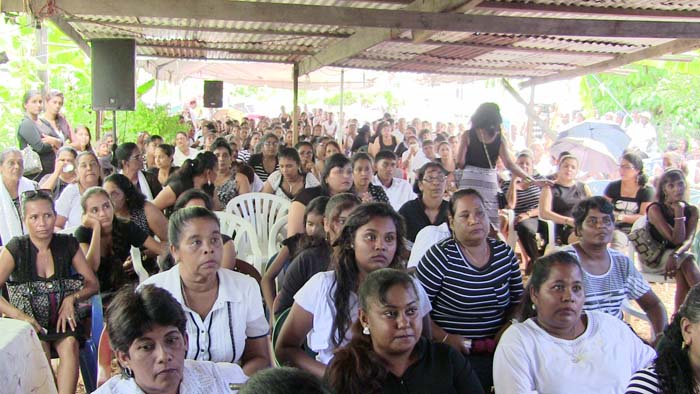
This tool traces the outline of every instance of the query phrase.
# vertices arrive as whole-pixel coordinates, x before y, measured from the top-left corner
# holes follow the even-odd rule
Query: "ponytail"
[[[645,174],[643,169],[641,169],[637,177],[637,182],[638,186],[643,187],[648,183],[648,176]]]
[[[374,350],[372,346],[371,337],[362,333],[361,325],[359,318],[352,326],[352,339],[346,346],[336,350],[334,357],[327,369],[326,379],[333,392],[348,394],[378,394],[383,392],[381,383],[386,378],[387,370],[384,363]]]

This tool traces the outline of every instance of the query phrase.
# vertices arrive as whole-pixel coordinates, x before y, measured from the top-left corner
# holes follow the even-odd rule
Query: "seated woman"
[[[235,161],[232,148],[224,138],[219,137],[214,140],[210,147],[211,152],[213,152],[217,159],[217,167],[216,180],[214,181],[215,189],[215,194],[224,209],[230,200],[239,195],[247,193],[251,191],[251,186],[248,178],[244,173],[237,171],[237,165],[233,162]]]
[[[648,179],[644,172],[643,161],[639,156],[633,153],[626,153],[621,157],[619,166],[620,180],[610,182],[605,189],[604,195],[614,206],[616,233],[614,237],[615,249],[622,250],[627,246],[627,237],[634,223],[645,214],[649,205],[654,201],[654,188],[647,185]]]
[[[356,208],[348,218],[336,243],[338,247],[334,254],[335,270],[316,274],[294,296],[294,303],[282,328],[275,349],[276,355],[280,361],[306,370],[320,377],[324,375],[326,366],[332,358],[335,349],[347,343],[351,338],[350,327],[357,318],[358,311],[356,291],[369,273],[381,268],[401,268],[404,260],[403,219],[386,203],[367,203]],[[418,309],[417,313],[419,318],[425,317],[430,311],[429,303],[423,292],[420,292]],[[305,340],[310,349],[318,354],[316,360],[309,356],[301,347]]]
[[[237,364],[190,360],[185,358],[189,343],[197,337],[188,337],[186,330],[187,316],[176,299],[168,291],[149,284],[135,291],[131,285],[121,289],[107,309],[106,324],[111,347],[115,351],[121,374],[110,379],[93,393],[101,394],[142,393],[198,393],[227,394],[231,392],[231,386],[243,383],[248,379]]]
[[[250,156],[248,163],[255,171],[258,176],[263,182],[266,181],[270,174],[279,169],[277,156],[279,144],[279,139],[274,133],[267,133],[262,139],[263,148],[261,153],[256,153]]]
[[[284,240],[283,245],[272,262],[266,269],[261,282],[261,286],[266,307],[271,310],[277,293],[276,290],[276,280],[279,274],[288,262],[294,259],[299,252],[306,249],[313,248],[319,245],[326,244],[324,226],[323,227],[324,214],[329,198],[321,195],[313,200],[307,205],[304,218],[306,231],[304,234],[297,234]]]
[[[143,284],[153,284],[168,290],[181,305],[187,316],[186,331],[190,340],[186,347],[186,358],[239,364],[247,376],[270,366],[268,338],[269,324],[265,318],[259,286],[253,278],[221,267],[223,249],[218,217],[211,211],[201,207],[189,207],[178,210],[171,217],[169,223],[170,252],[178,263],[169,270],[148,278]]]
[[[418,172],[413,188],[418,197],[404,204],[398,212],[402,215],[406,223],[407,234],[407,238],[411,243],[415,242],[416,236],[421,229],[429,225],[439,225],[448,221],[449,203],[443,199],[446,187],[447,180],[447,173],[443,167],[439,164],[434,162],[428,162]]]
[[[166,185],[167,181],[172,174],[180,168],[173,166],[173,162],[174,146],[167,144],[160,144],[155,148],[154,157],[155,167],[146,171],[157,177],[158,181],[163,187]]]
[[[372,184],[372,180],[374,173],[373,160],[367,153],[357,153],[352,157],[353,177],[353,189],[356,195],[364,202],[382,202],[389,203],[389,200],[383,188],[379,186]]]
[[[75,304],[80,301],[87,299],[98,291],[98,283],[75,239],[69,235],[52,233],[56,217],[52,198],[46,191],[28,191],[23,194],[22,203],[24,222],[28,235],[13,237],[0,254],[0,287],[4,287],[9,278],[12,284],[7,283],[11,302],[24,297],[24,301],[13,306],[0,296],[0,314],[11,318],[25,321],[31,324],[37,332],[43,348],[50,361],[51,347],[57,352],[59,359],[56,378],[60,394],[75,393],[78,378],[79,350],[77,337],[79,333]],[[63,286],[63,279],[70,279],[72,270],[83,276],[83,287],[69,295],[43,294],[44,299],[28,298],[19,287],[32,282],[56,282]],[[55,304],[48,303],[47,308],[32,308],[33,302],[46,302],[48,297],[56,296]]]
[[[121,218],[132,221],[142,230],[146,232],[152,237],[157,236],[161,242],[167,242],[167,220],[161,211],[157,208],[151,202],[146,200],[145,196],[135,187],[127,177],[121,174],[113,174],[105,179],[103,186],[105,190],[109,195],[114,207],[114,214]]]
[[[82,222],[83,210],[81,203],[81,197],[86,190],[92,187],[102,185],[101,169],[97,157],[91,150],[79,153],[76,160],[77,166],[77,181],[67,186],[56,201],[56,208],[57,214],[56,225],[57,229],[72,228],[79,226]]]
[[[173,213],[183,208],[195,206],[203,207],[212,211],[213,211],[213,203],[211,197],[206,193],[198,189],[190,189],[179,196],[173,208]],[[233,240],[229,235],[222,234],[223,251],[221,265],[224,268],[233,270],[237,268],[237,263],[236,259],[237,255]],[[166,263],[161,267],[163,271],[166,271],[174,266],[175,262],[172,258],[172,254],[168,253],[169,258],[169,263]]]
[[[448,344],[467,355],[486,392],[490,392],[492,384],[492,366],[495,341],[518,303],[523,291],[522,278],[518,261],[510,247],[498,239],[488,238],[490,225],[485,205],[479,193],[473,189],[463,189],[454,193],[449,204],[449,221],[453,236],[432,246],[418,263],[417,276],[432,303],[433,339],[439,342]]]
[[[368,153],[373,156],[382,150],[396,151],[395,150],[398,145],[396,137],[392,133],[392,126],[390,122],[383,121],[376,125],[375,135],[369,140]]]
[[[696,264],[696,258],[690,251],[697,228],[698,218],[698,208],[685,202],[687,194],[685,177],[682,171],[677,169],[672,169],[665,172],[659,179],[656,201],[647,208],[647,216],[649,232],[652,238],[664,248],[655,261],[642,261],[642,271],[660,274],[670,277],[675,277],[676,283],[675,306],[674,311],[677,311],[690,289],[700,282],[700,272]]]
[[[582,312],[585,301],[585,293],[582,269],[574,256],[566,252],[557,252],[541,258],[535,262],[526,292],[523,296],[520,323],[514,323],[503,334],[496,350],[494,365],[495,391],[500,394],[543,392],[550,393],[619,393],[623,391],[633,373],[649,364],[655,356],[654,350],[646,344],[621,320],[605,313],[594,311]]]
[[[22,225],[20,209],[20,198],[23,193],[36,189],[36,183],[22,176],[23,172],[23,161],[21,152],[15,148],[9,148],[4,150],[0,154],[0,214],[3,218],[0,221],[0,245],[6,245],[13,237],[22,235],[26,232]]]
[[[153,202],[156,207],[161,210],[165,210],[173,206],[180,195],[187,190],[192,189],[198,189],[203,190],[212,196],[214,191],[213,183],[216,179],[217,158],[212,152],[206,151],[199,154],[196,158],[185,160],[181,168],[170,177],[166,185]],[[215,200],[215,207],[219,206],[218,197]]]
[[[201,152],[194,148],[190,147],[190,140],[188,135],[184,132],[178,132],[176,135],[175,144],[175,148],[173,156],[173,166],[183,166],[184,162],[189,159],[193,159]]]
[[[324,237],[325,242],[319,243],[312,247],[303,249],[291,260],[280,286],[280,291],[274,299],[273,308],[274,316],[278,315],[293,305],[294,301],[294,296],[306,283],[311,277],[320,272],[335,269],[331,264],[332,246],[338,238],[342,228],[353,209],[362,203],[358,197],[351,193],[343,193],[335,195],[329,199],[322,214]]]
[[[245,128],[242,128],[241,132],[245,132],[241,138],[245,137],[243,145],[243,149],[239,150],[237,158],[241,161],[247,163],[249,160],[251,155],[255,153],[255,148],[260,141],[261,137],[261,133],[257,132],[252,132],[248,133],[249,129]]]
[[[130,247],[144,247],[153,255],[161,255],[164,250],[164,245],[155,240],[133,222],[118,218],[114,213],[114,208],[108,193],[102,187],[92,187],[84,192],[81,198],[80,203],[84,212],[82,225],[75,230],[75,235],[86,257],[88,264],[97,275],[100,285],[100,290],[103,295],[109,296],[128,282],[137,282],[138,278],[134,271],[130,257]]]
[[[303,172],[301,159],[299,154],[296,149],[290,148],[281,148],[278,155],[279,169],[271,174],[265,182],[262,192],[276,195],[291,201],[304,189],[319,186],[319,182],[311,172]]]
[[[698,382],[700,378],[700,343],[697,339],[697,331],[700,327],[700,286],[694,286],[689,292],[685,300],[674,317],[672,322],[664,332],[664,336],[658,347],[658,354],[652,365],[635,373],[631,378],[625,394],[664,394],[668,393],[681,394],[691,394],[697,392]]]
[[[337,194],[347,192],[351,189],[353,184],[352,177],[352,168],[350,160],[342,154],[337,154],[329,157],[324,166],[324,170],[320,180],[321,184],[318,186],[302,190],[295,198],[290,205],[288,216],[287,235],[289,237],[295,234],[304,232],[304,224],[303,220],[305,208],[308,203],[315,198],[321,196],[331,197]]]
[[[352,326],[352,338],[346,346],[338,349],[326,372],[326,380],[334,392],[352,394],[406,393],[406,388],[415,393],[483,393],[481,385],[470,364],[463,355],[446,344],[432,342],[421,336],[423,328],[419,310],[419,298],[415,283],[406,272],[385,267],[370,273],[359,289],[359,309],[358,318]]]
[[[517,175],[513,175],[511,180],[504,182],[502,189],[505,193],[507,204],[507,208],[514,210],[515,217],[514,221],[519,240],[527,256],[533,261],[541,256],[541,251],[537,243],[536,234],[545,232],[539,220],[539,201],[541,192],[541,188],[535,184],[519,177]],[[534,179],[543,179],[540,175],[534,173],[532,152],[526,150],[517,154],[516,159],[516,163],[526,174]],[[527,265],[529,273],[530,264]]]
[[[77,178],[75,170],[75,163],[77,156],[77,152],[69,146],[64,146],[57,151],[56,164],[52,173],[44,175],[39,182],[39,188],[47,190],[51,190],[54,200],[58,198],[63,190],[69,185],[74,183]]]
[[[613,205],[603,197],[597,196],[582,201],[574,208],[575,232],[579,241],[563,249],[575,255],[582,266],[586,300],[584,310],[596,310],[607,313],[622,319],[622,304],[625,299],[635,300],[649,317],[654,333],[653,341],[659,338],[668,322],[665,307],[627,256],[614,249],[608,247],[613,237]]]
[[[579,163],[576,157],[568,155],[561,158],[558,165],[558,170],[553,186],[546,185],[542,189],[539,204],[539,214],[541,219],[554,221],[555,225],[555,234],[556,240],[546,240],[553,245],[567,245],[577,240],[573,232],[574,220],[572,216],[572,211],[575,205],[582,200],[591,196],[591,192],[588,187],[583,183],[576,181]]]
[[[158,181],[158,178],[149,172],[143,170],[143,155],[136,144],[132,142],[127,142],[120,145],[114,152],[114,158],[121,173],[125,176],[138,188],[148,201],[152,201],[163,188]]]

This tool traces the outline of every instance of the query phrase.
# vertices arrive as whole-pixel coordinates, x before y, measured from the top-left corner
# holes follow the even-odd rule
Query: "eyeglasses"
[[[636,167],[629,165],[619,165],[620,170],[621,169],[625,169],[630,170],[628,169],[633,169]]]
[[[277,144],[277,142],[267,141],[262,144],[267,147],[276,146]]]
[[[422,180],[427,183],[441,183],[445,181],[446,179],[447,178],[443,175],[439,175],[441,176],[428,177],[424,177]]]

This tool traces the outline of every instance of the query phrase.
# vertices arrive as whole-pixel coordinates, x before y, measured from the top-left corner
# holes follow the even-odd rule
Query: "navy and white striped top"
[[[488,239],[491,255],[489,263],[484,268],[477,268],[469,263],[454,238],[448,238],[432,246],[418,263],[417,275],[432,304],[431,319],[447,332],[471,338],[484,338],[494,336],[505,323],[505,312],[512,306],[518,303],[523,292],[523,283],[518,261],[511,248],[500,240]]]
[[[664,392],[661,387],[654,365],[638,371],[631,376],[630,382],[624,394],[661,394]]]
[[[651,290],[650,286],[628,257],[616,250],[607,248],[611,263],[608,272],[600,275],[593,275],[584,270],[584,286],[586,299],[583,309],[601,311],[622,319],[623,315],[621,308],[625,299],[637,300]],[[573,246],[568,246],[564,250],[574,255],[580,260],[580,257]]]
[[[541,192],[541,188],[532,183],[524,190],[516,189],[516,204],[513,210],[516,216],[520,214],[539,207],[539,201]],[[503,193],[507,193],[509,187],[511,182],[510,180],[504,182],[501,188]],[[533,177],[538,180],[543,179],[541,176],[537,175]]]

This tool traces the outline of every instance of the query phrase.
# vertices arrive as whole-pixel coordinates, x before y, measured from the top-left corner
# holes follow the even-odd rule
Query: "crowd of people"
[[[696,339],[700,315],[700,273],[691,249],[698,221],[698,208],[688,203],[686,173],[669,159],[668,169],[650,181],[640,156],[629,150],[619,160],[619,178],[608,184],[602,196],[596,196],[579,177],[579,158],[565,152],[556,158],[556,167],[549,173],[538,172],[536,153],[526,148],[515,153],[497,104],[485,102],[474,111],[469,128],[390,116],[366,123],[353,119],[340,126],[330,111],[301,112],[296,142],[286,110],[274,118],[200,120],[188,109],[182,119],[192,130],[177,133],[172,145],[161,136],[139,133],[137,140],[115,144],[109,133],[94,142],[87,127],[72,127],[62,112],[63,95],[28,91],[24,101],[25,116],[18,129],[19,149],[9,148],[0,153],[0,283],[8,291],[0,300],[0,314],[32,324],[49,358],[52,350],[60,357],[55,379],[61,394],[77,390],[79,339],[85,336],[86,300],[99,293],[106,308],[106,330],[121,373],[101,383],[97,393],[247,392],[274,393],[286,386],[309,393],[486,393],[574,392],[691,393],[700,389],[700,339]],[[289,200],[287,238],[263,275],[246,275],[230,234],[223,233],[216,211],[225,211],[235,196],[263,192]],[[653,335],[647,344],[622,321],[625,300],[635,300],[649,319]],[[677,287],[672,320],[643,274],[659,273],[674,279]],[[641,222],[657,250],[641,255],[642,273],[626,254]],[[142,249],[146,280],[130,258],[132,247]],[[41,296],[53,300],[34,308]],[[555,226],[551,240],[546,220]],[[512,226],[504,219],[512,209]]]

